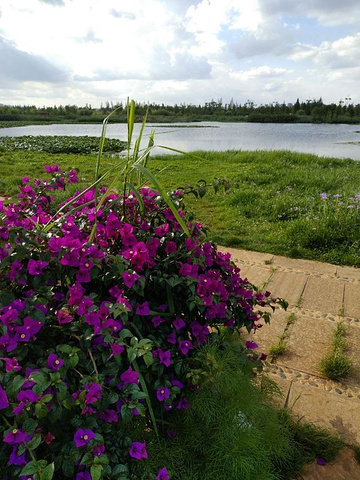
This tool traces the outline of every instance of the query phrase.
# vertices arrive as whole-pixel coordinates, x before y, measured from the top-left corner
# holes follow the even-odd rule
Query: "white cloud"
[[[340,79],[348,91],[355,91],[359,79],[360,51],[360,34],[354,30],[360,14],[360,0],[304,0],[300,3],[292,0],[154,0],[89,0],[2,0],[0,16],[0,33],[5,43],[0,58],[4,59],[0,69],[2,84],[7,85],[5,93],[0,91],[0,103],[15,102],[23,95],[23,103],[34,101],[53,103],[82,102],[96,104],[108,100],[123,100],[130,94],[141,101],[182,102],[190,101],[197,103],[227,96],[243,101],[250,97],[259,103],[289,96],[290,102],[303,94],[307,97],[323,90],[329,97],[328,101],[334,101],[339,97]],[[10,76],[16,88],[10,88]],[[322,27],[316,30],[316,22]]]

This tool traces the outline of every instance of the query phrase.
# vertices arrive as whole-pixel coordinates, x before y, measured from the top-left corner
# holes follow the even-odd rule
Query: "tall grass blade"
[[[133,100],[132,99],[129,105],[129,99],[127,99],[127,115],[128,135],[128,158],[130,154],[131,143],[133,132],[134,125],[135,121],[135,101]]]
[[[146,383],[144,378],[140,372],[139,367],[135,359],[133,362],[132,362],[135,368],[135,369],[139,374],[139,381],[142,389],[147,396],[146,399],[145,398],[149,411],[150,415],[157,438],[159,438],[159,436],[156,419],[154,413],[150,399],[150,398]]]
[[[137,160],[140,147],[144,130],[146,124],[148,112],[146,112],[146,113],[143,120],[139,134],[139,135],[136,140],[134,147],[133,156],[133,161],[135,161]]]
[[[132,168],[139,170],[144,176],[148,178],[153,185],[157,190],[173,213],[176,219],[180,225],[187,236],[190,236],[190,233],[185,223],[179,214],[174,204],[170,198],[155,177],[150,173],[148,169],[139,164],[135,164]]]

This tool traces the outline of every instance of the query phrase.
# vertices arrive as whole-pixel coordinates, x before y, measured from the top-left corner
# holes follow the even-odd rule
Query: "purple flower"
[[[150,311],[149,306],[147,301],[141,304],[137,304],[136,310],[136,314],[140,316],[146,316],[150,314]]]
[[[148,455],[146,449],[146,443],[136,442],[135,442],[131,444],[129,454],[132,457],[139,460],[143,458],[148,458]]]
[[[113,357],[115,355],[120,355],[125,351],[125,347],[121,345],[115,344],[111,344],[110,346],[112,351],[111,356],[110,354],[109,359]]]
[[[92,430],[86,429],[78,429],[75,434],[74,437],[74,441],[75,445],[79,448],[79,447],[86,446],[91,440],[95,438],[95,434]]]
[[[187,397],[181,397],[177,405],[177,409],[183,409],[187,410],[189,405],[189,403]]]
[[[326,193],[321,193],[320,196],[322,200],[327,200],[329,197],[330,196]]]
[[[105,446],[104,444],[100,444],[93,447],[93,456],[96,457],[96,456],[98,457],[104,454],[105,450]]]
[[[317,460],[317,464],[322,466],[326,465],[326,463],[325,459],[319,458]]]
[[[91,476],[89,472],[83,471],[85,472],[81,472],[77,473],[76,478],[76,480],[91,480]]]
[[[18,364],[18,360],[14,357],[12,358],[0,358],[0,360],[4,361],[5,363],[5,368],[7,372],[15,371],[19,371],[23,368]]]
[[[31,259],[30,259],[28,263],[28,271],[30,275],[35,275],[33,276],[40,275],[41,275],[46,266],[48,266],[48,262],[39,260],[38,261]]]
[[[132,367],[129,367],[128,369],[121,374],[120,378],[123,384],[124,385],[132,383],[138,383],[139,379],[138,381],[139,374],[138,372],[133,370]]]
[[[139,277],[139,275],[135,273],[124,272],[122,275],[125,285],[129,288],[131,288],[135,282],[136,282]]]
[[[17,400],[21,402],[20,403],[13,411],[14,414],[17,415],[24,409],[27,404],[36,402],[42,397],[40,396],[36,396],[34,392],[30,389],[26,389],[28,390],[21,390],[17,395]]]
[[[7,408],[9,405],[9,404],[6,392],[5,391],[0,384],[0,410]]]
[[[182,329],[186,324],[185,323],[183,319],[179,317],[177,317],[173,322],[174,327],[178,330]]]
[[[176,334],[174,333],[172,333],[168,335],[167,338],[168,343],[170,343],[174,345],[176,344]]]
[[[70,323],[73,321],[73,317],[70,314],[68,309],[64,308],[63,308],[57,312],[57,316],[58,322],[60,325]]]
[[[159,362],[160,364],[164,364],[167,367],[169,367],[171,362],[171,354],[170,350],[164,352],[162,351],[159,352]]]
[[[3,439],[3,442],[10,444],[20,444],[25,442],[29,442],[31,440],[32,436],[27,434],[20,429],[14,429],[8,433]]]
[[[49,355],[47,361],[47,368],[53,371],[55,371],[62,367],[64,363],[62,359],[58,357],[57,356],[56,354],[52,353],[50,354]]]
[[[157,389],[156,396],[157,394],[157,399],[160,401],[162,401],[170,397],[170,392],[168,388],[164,387],[159,387],[161,388]]]
[[[179,348],[181,352],[185,355],[187,355],[189,350],[193,348],[192,342],[188,340],[181,340],[179,343]]]
[[[101,387],[99,384],[95,383],[91,383],[89,384],[84,386],[85,390],[86,390],[85,397],[85,405],[89,405],[96,402],[97,400],[101,398]]]
[[[176,242],[172,241],[170,241],[166,243],[165,247],[165,251],[167,255],[172,254],[170,253],[175,253],[177,249],[177,245]]]
[[[164,467],[159,471],[157,475],[156,480],[169,480],[169,478],[168,473],[166,468]]]
[[[11,453],[9,458],[8,465],[14,465],[23,466],[27,464],[26,455],[27,452],[25,451],[20,455],[18,455],[17,450],[18,452],[18,448],[15,444],[14,446]]]
[[[198,276],[198,272],[199,266],[197,265],[186,264],[188,263],[184,264],[182,264],[180,269],[179,272],[180,275],[187,276],[195,278],[199,277]]]
[[[246,347],[249,349],[254,349],[258,348],[258,345],[254,342],[250,341],[246,341]]]
[[[113,410],[109,409],[107,409],[102,412],[99,413],[99,418],[107,423],[111,423],[118,422],[118,417],[117,413]]]

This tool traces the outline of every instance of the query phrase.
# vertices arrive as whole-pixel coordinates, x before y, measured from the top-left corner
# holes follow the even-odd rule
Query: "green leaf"
[[[14,377],[13,384],[12,386],[15,391],[19,390],[22,386],[24,384],[25,380],[22,376],[18,375]]]
[[[127,466],[122,464],[118,464],[112,471],[112,476],[117,476],[121,474],[123,475],[127,475],[129,472],[128,468]]]
[[[7,305],[15,300],[15,298],[14,294],[10,291],[6,290],[2,290],[1,292],[0,290],[0,305],[4,306]]]
[[[62,345],[57,346],[57,351],[69,354],[73,353],[72,352],[72,347],[69,345],[64,344]]]
[[[136,359],[137,353],[136,355],[136,350],[132,348],[128,348],[127,353],[130,364],[131,363]]]
[[[125,329],[121,330],[121,331],[119,335],[119,338],[122,339],[128,338],[133,336],[133,335],[130,330],[126,329]]]
[[[40,476],[40,480],[51,480],[53,477],[55,469],[54,464],[55,463],[50,463],[52,464],[47,465],[43,471],[42,471]]]
[[[35,461],[31,461],[21,470],[20,475],[21,476],[29,476],[36,473],[38,469],[37,466],[37,462]]]
[[[148,368],[154,361],[154,360],[153,356],[151,352],[148,352],[143,355],[144,362]]]
[[[35,414],[37,418],[44,418],[47,416],[48,412],[48,410],[45,404],[40,402],[35,404]]]
[[[50,402],[53,398],[53,395],[51,394],[46,394],[48,395],[44,395],[41,399],[41,402],[46,403]]]
[[[98,480],[101,478],[102,474],[103,467],[100,465],[92,465],[90,470],[91,478],[93,480]]]
[[[51,379],[49,379],[47,375],[42,372],[32,372],[30,375],[29,380],[33,381],[42,388],[43,391],[49,387],[51,383]]]
[[[75,368],[77,365],[79,361],[79,356],[76,354],[75,354],[70,357],[70,364],[72,368]]]
[[[27,445],[30,450],[35,450],[40,444],[42,440],[40,434],[35,434],[34,436]]]

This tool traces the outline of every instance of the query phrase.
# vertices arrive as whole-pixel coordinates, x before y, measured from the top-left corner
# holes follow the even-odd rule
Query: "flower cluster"
[[[143,421],[147,429],[161,429],[154,419],[171,415],[171,410],[186,410],[188,406],[187,391],[198,387],[191,373],[193,356],[198,346],[217,336],[219,325],[236,332],[241,326],[253,331],[269,320],[268,310],[258,307],[274,306],[275,301],[254,289],[230,260],[230,255],[219,253],[214,245],[205,240],[201,224],[188,221],[182,206],[180,193],[175,194],[181,215],[191,235],[186,235],[171,210],[157,192],[147,187],[140,190],[142,209],[137,195],[89,189],[67,201],[57,214],[47,190],[64,187],[65,181],[76,182],[75,172],[64,175],[57,165],[45,169],[56,177],[53,182],[35,181],[35,188],[24,178],[17,203],[0,203],[0,397],[2,444],[0,448],[0,461],[5,467],[4,478],[51,478],[54,470],[57,478],[123,478],[136,473],[148,456],[145,437],[132,439],[129,423]],[[261,368],[261,358],[253,351],[254,344],[249,343],[245,351],[255,367]],[[170,477],[164,466],[153,478],[165,480]],[[97,194],[107,197],[99,204]]]

